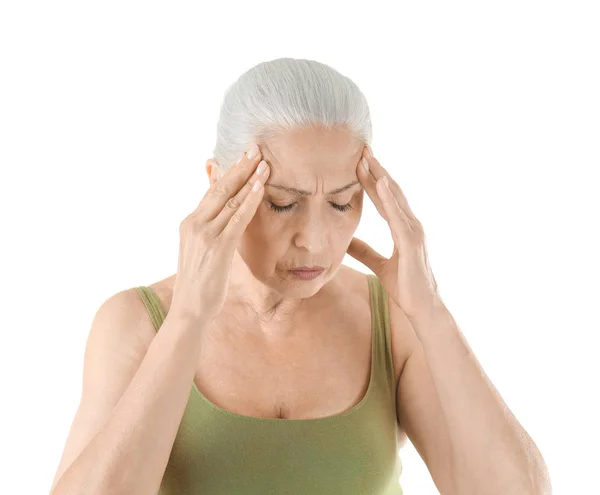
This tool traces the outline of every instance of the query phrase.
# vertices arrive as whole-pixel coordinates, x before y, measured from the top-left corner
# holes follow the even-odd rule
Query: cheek
[[[353,213],[353,218],[355,222],[355,228],[357,227],[359,223],[362,216],[363,208],[363,200],[364,194],[362,191],[357,197],[353,203],[354,208]]]
[[[336,226],[329,229],[329,236],[331,244],[341,249],[345,250],[355,233],[360,222],[361,211],[354,210],[346,214],[344,220],[339,222]]]
[[[273,216],[271,212],[267,211],[268,207],[261,205],[243,233],[242,237],[247,245],[258,252],[267,255],[267,251],[277,251],[286,237],[282,235],[285,230],[285,222]]]
[[[362,215],[362,197],[353,202],[353,210],[348,212],[344,223],[340,226],[339,233],[341,238],[341,242],[347,244],[351,240],[359,225]]]

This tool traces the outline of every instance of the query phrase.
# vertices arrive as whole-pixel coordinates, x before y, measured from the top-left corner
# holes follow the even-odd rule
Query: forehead
[[[353,173],[362,153],[364,143],[346,130],[338,129],[324,130],[320,128],[305,128],[279,134],[259,143],[264,160],[271,166],[271,176],[292,177],[309,173],[317,173],[325,177],[342,173]]]

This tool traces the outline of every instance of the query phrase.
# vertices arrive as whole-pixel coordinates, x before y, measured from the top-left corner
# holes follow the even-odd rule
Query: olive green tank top
[[[398,449],[395,388],[391,348],[387,294],[377,276],[368,274],[371,309],[372,351],[370,382],[365,395],[357,405],[343,413],[321,418],[303,419],[262,418],[242,415],[225,410],[208,400],[192,381],[190,394],[162,480],[159,495],[362,495],[403,495],[399,480],[402,469]],[[135,287],[147,308],[157,332],[167,314],[155,294],[148,286]]]

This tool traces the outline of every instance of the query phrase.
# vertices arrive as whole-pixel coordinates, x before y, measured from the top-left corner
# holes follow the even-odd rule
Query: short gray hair
[[[356,84],[347,77],[325,64],[305,59],[279,58],[256,65],[243,74],[227,89],[221,107],[217,130],[217,140],[213,156],[223,174],[251,144],[294,129],[310,127],[333,128],[344,128],[369,145],[372,132],[369,109],[366,99]]]

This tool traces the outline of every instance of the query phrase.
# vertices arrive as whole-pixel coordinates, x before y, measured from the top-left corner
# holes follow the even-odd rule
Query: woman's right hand
[[[196,209],[180,223],[180,243],[178,267],[170,310],[189,316],[200,318],[205,321],[215,317],[223,307],[227,292],[233,255],[243,233],[254,216],[263,196],[265,183],[270,173],[269,167],[264,162],[264,169],[260,175],[254,174],[261,157],[260,149],[255,145],[258,152],[252,159],[246,154],[209,188]],[[255,183],[260,185],[259,190],[252,190]]]

